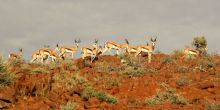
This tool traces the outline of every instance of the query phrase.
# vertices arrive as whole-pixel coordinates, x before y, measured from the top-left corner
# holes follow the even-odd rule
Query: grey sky
[[[21,46],[24,50],[26,59],[30,59],[30,53],[42,47],[46,44],[54,46],[58,43],[65,45],[69,45],[73,44],[74,38],[82,38],[82,45],[88,45],[92,43],[94,38],[98,38],[101,44],[108,40],[112,40],[120,42],[124,42],[124,37],[118,37],[121,36],[126,36],[133,45],[142,44],[150,41],[150,36],[157,35],[158,39],[156,46],[156,48],[166,53],[172,52],[175,49],[183,49],[186,45],[190,46],[192,39],[192,37],[200,35],[205,35],[208,41],[208,47],[211,52],[218,51],[220,50],[220,36],[220,12],[219,14],[220,6],[220,0],[0,0],[0,51],[4,56],[11,52],[17,51]]]

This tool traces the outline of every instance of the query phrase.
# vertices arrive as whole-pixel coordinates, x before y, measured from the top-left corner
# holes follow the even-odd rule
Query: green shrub
[[[136,107],[141,105],[140,101],[137,100],[132,98],[133,99],[128,99],[127,104],[129,105],[127,106]]]
[[[73,75],[71,74],[67,74],[69,73],[64,71],[63,73],[58,74],[53,77],[56,82],[57,80],[57,82],[62,84],[69,89],[70,89],[75,85],[80,85],[86,87],[90,85],[90,84],[86,78],[80,75],[80,73],[73,73]]]
[[[177,79],[176,84],[179,86],[184,86],[188,84],[189,82],[189,80],[185,77],[181,77]]]
[[[6,86],[10,84],[14,81],[15,77],[16,76],[12,73],[0,73],[0,88],[2,86]]]
[[[199,37],[194,37],[192,43],[192,45],[198,49],[201,48],[206,48],[207,46],[207,42],[205,36],[197,36]]]
[[[207,102],[205,106],[207,110],[220,110],[220,103],[213,103],[209,102],[208,103]]]
[[[137,58],[134,57],[130,55],[126,54],[122,54],[118,57],[122,60],[120,61],[124,61],[122,62],[129,66],[136,66],[138,63]]]
[[[92,97],[96,96],[97,92],[94,88],[90,87],[86,87],[82,93],[81,92],[81,97],[85,100],[87,100]]]
[[[119,86],[119,82],[120,83],[118,79],[114,78],[109,78],[108,80],[107,78],[105,84],[110,87],[113,86]]]
[[[77,103],[72,101],[68,101],[66,105],[62,106],[61,107],[62,110],[76,110],[78,105],[77,104]]]
[[[155,95],[149,98],[145,99],[144,103],[147,105],[153,105],[162,104],[163,103],[163,99],[160,99],[162,98],[157,95]]]
[[[126,67],[122,72],[122,74],[134,77],[142,76],[143,75],[145,71],[143,67],[136,67],[130,66],[126,66]]]
[[[114,64],[110,62],[102,61],[104,62],[96,62],[95,70],[98,72],[105,73],[111,73],[111,72],[116,70],[117,68],[118,67],[114,67]]]
[[[82,93],[81,92],[81,97],[85,100],[87,100],[92,97],[97,97],[98,99],[102,101],[106,101],[110,103],[117,104],[118,104],[118,102],[117,98],[114,97],[114,96],[107,94],[103,92],[98,91],[95,89],[91,87],[86,87]]]
[[[5,66],[4,61],[2,56],[0,56],[0,73],[3,72],[7,71],[6,70],[6,64]]]
[[[41,73],[45,74],[49,73],[49,71],[42,67],[38,67],[36,68],[32,68],[34,69],[30,70],[30,74],[43,74]]]
[[[11,73],[10,74],[7,70],[7,68],[6,64],[5,64],[3,59],[1,55],[0,58],[0,87],[9,85],[10,84],[14,81],[15,77],[15,75]]]
[[[157,92],[157,94],[149,98],[145,99],[145,104],[150,105],[162,104],[163,102],[168,101],[168,102],[177,104],[181,105],[185,105],[187,104],[187,100],[183,97],[181,95],[177,94],[175,90],[171,89],[167,89],[166,91],[162,92]]]
[[[106,101],[114,104],[118,104],[118,102],[117,98],[111,95],[107,94],[106,99]]]
[[[190,68],[188,68],[184,66],[182,66],[178,67],[178,69],[176,71],[176,73],[185,73],[190,70],[188,69]]]
[[[174,50],[172,56],[175,60],[176,58],[176,60],[184,55],[183,51],[179,50]]]
[[[161,63],[164,64],[176,64],[176,61],[170,57],[167,57],[163,58],[163,59]]]

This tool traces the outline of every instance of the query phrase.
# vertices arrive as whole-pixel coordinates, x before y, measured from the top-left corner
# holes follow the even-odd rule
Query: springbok
[[[54,55],[54,57],[56,53],[57,55],[57,48],[53,49],[49,48],[49,46],[46,47],[42,48],[33,53],[32,54],[32,58],[30,62],[32,62],[30,63],[37,61],[35,60],[40,60],[41,63],[44,63],[44,60],[47,60],[48,63],[49,59],[50,57],[53,62],[55,60],[52,58],[55,58],[50,55]]]
[[[137,53],[136,51],[135,57],[137,57],[137,55],[138,55],[142,52],[146,52],[148,55],[148,60],[149,64],[151,61],[151,57],[155,47],[155,42],[156,44],[157,37],[154,39],[151,38],[151,45],[144,45],[138,46]]]
[[[21,59],[23,55],[23,51],[21,47],[19,50],[19,52],[15,53],[10,53],[8,56],[9,59]]]
[[[64,56],[65,53],[71,53],[73,59],[74,57],[74,53],[76,53],[77,52],[79,47],[79,43],[81,42],[80,38],[77,42],[77,40],[75,40],[75,44],[76,46],[75,47],[69,46],[65,46],[59,47],[58,43],[56,46],[57,48],[60,52],[59,56]]]
[[[39,59],[42,64],[43,62],[43,60],[46,59],[44,58],[49,56],[42,56],[39,51],[35,51],[37,52],[33,52],[31,56],[32,58],[30,61],[30,63],[34,63],[37,59],[39,62]]]
[[[91,57],[91,64],[93,61],[96,57],[97,56],[103,53],[103,48],[102,47],[98,45],[98,41],[96,38],[95,41],[92,47],[85,47],[81,48],[82,58],[84,61],[85,57]]]
[[[112,54],[111,50],[113,49],[116,50],[117,55],[119,55],[121,53],[122,49],[126,48],[127,47],[127,43],[120,43],[109,41],[104,44],[104,48],[103,53],[105,53],[107,51]]]
[[[185,48],[183,51],[184,55],[187,56],[191,55],[197,57],[198,56],[203,52],[207,51],[207,50],[206,46],[204,49],[203,47],[201,51],[200,49],[200,51],[192,48]]]

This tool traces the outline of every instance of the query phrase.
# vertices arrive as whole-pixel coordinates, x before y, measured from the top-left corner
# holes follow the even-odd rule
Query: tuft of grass
[[[6,65],[4,64],[4,60],[2,56],[0,56],[0,72],[5,72],[6,70]]]
[[[184,55],[183,51],[179,50],[174,50],[172,56],[173,58],[177,60],[179,58],[183,56],[184,56]]]
[[[75,84],[79,85],[77,84],[82,85],[85,87],[86,87],[90,85],[87,79],[79,74],[80,73],[75,73],[71,79],[75,82]]]
[[[33,70],[30,70],[30,74],[45,74],[49,73],[49,71],[42,67],[36,67],[38,68],[34,68]]]
[[[108,80],[104,83],[109,87],[116,86],[119,86],[120,82],[119,79],[114,78],[105,79]]]
[[[0,87],[2,87],[6,86],[10,84],[14,81],[15,77],[16,76],[12,73],[0,73]]]
[[[132,98],[133,99],[129,99],[127,103],[129,105],[127,106],[136,107],[141,105],[140,101]]]
[[[61,84],[61,85],[65,85],[65,88],[66,86],[69,90],[70,89],[75,85],[81,85],[85,87],[89,86],[90,84],[86,78],[80,75],[80,73],[73,73],[73,75],[71,74],[67,74],[69,73],[64,71],[63,73],[55,75],[54,78],[54,80]]]
[[[103,92],[98,91],[95,89],[91,87],[86,87],[82,93],[81,92],[81,97],[85,100],[87,100],[92,97],[96,97],[100,100],[102,101],[106,101],[110,103],[117,104],[118,104],[118,102],[117,98],[116,98],[113,96],[109,94],[107,94]]]
[[[179,86],[184,86],[188,84],[189,82],[189,80],[185,77],[181,77],[177,79],[176,84]]]
[[[125,65],[132,66],[136,66],[138,63],[137,59],[134,57],[130,55],[126,54],[121,54],[119,57],[124,64],[125,62]],[[140,63],[140,62],[139,61],[139,63]]]
[[[212,81],[215,82],[220,82],[220,77],[216,77],[218,78],[213,78]]]
[[[16,66],[21,66],[26,63],[24,62],[26,61],[19,59],[16,59],[12,60],[8,60],[6,64],[6,65],[8,69],[12,68]]]
[[[168,101],[168,102],[177,104],[181,105],[185,105],[187,104],[187,100],[183,97],[181,95],[177,94],[175,90],[170,88],[163,92],[157,92],[157,94],[149,98],[145,99],[145,102],[143,102],[147,105],[154,105],[161,104],[166,101]]]
[[[12,83],[13,82],[15,78],[15,74],[11,73],[10,74],[7,70],[7,68],[6,64],[5,64],[3,59],[1,55],[0,57],[0,87],[3,87],[8,85]]]
[[[96,62],[95,70],[98,72],[105,73],[112,73],[110,72],[115,71],[116,67],[114,67],[114,64],[110,62],[102,61],[104,62]]]
[[[92,97],[94,97],[97,93],[95,92],[97,92],[94,88],[90,87],[86,87],[88,88],[85,88],[83,92],[81,93],[81,97],[85,100],[87,100]]]
[[[127,75],[133,77],[137,77],[141,76],[145,73],[145,69],[142,67],[136,67],[130,66],[126,66],[126,67],[122,72],[122,74]]]
[[[158,73],[159,71],[159,70],[153,67],[149,66],[145,69],[146,72],[151,73]]]
[[[78,106],[76,102],[70,101],[68,101],[66,105],[61,106],[61,110],[76,110]]]
[[[209,102],[208,103],[207,102],[205,106],[207,110],[220,110],[220,103],[213,103]]]
[[[152,97],[145,99],[144,104],[149,105],[153,105],[162,104],[163,100],[164,99],[160,99],[162,98],[157,95],[153,95]]]
[[[106,101],[111,103],[114,104],[118,104],[118,102],[117,98],[111,95],[107,94],[106,99]]]
[[[188,69],[190,68],[183,66],[182,66],[178,67],[178,69],[176,71],[176,73],[185,73],[190,70]]]
[[[167,57],[163,58],[163,59],[161,63],[164,64],[172,64],[170,63],[174,64],[172,63],[176,64],[176,61],[170,57]]]

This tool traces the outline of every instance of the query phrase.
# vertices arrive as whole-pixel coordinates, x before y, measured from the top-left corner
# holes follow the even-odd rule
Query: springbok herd
[[[91,59],[91,63],[92,63],[94,59],[100,55],[101,55],[108,51],[109,53],[113,54],[111,50],[115,50],[117,54],[118,55],[122,53],[122,50],[126,50],[123,52],[125,52],[130,55],[134,55],[134,57],[136,57],[142,53],[142,52],[147,53],[148,57],[148,61],[150,64],[152,54],[155,48],[155,45],[157,38],[152,38],[151,36],[151,44],[146,44],[133,46],[128,43],[130,42],[126,39],[125,38],[125,43],[119,43],[111,41],[106,41],[103,47],[102,46],[98,44],[98,40],[96,39],[91,47],[82,47],[81,49],[82,57],[83,61],[86,57],[90,57]],[[43,63],[51,61],[53,62],[58,59],[65,59],[65,57],[69,54],[71,54],[73,59],[75,53],[79,50],[79,44],[81,43],[80,38],[79,40],[75,40],[75,46],[59,46],[58,43],[54,49],[47,47],[42,48],[32,53],[32,58],[30,62],[32,63],[36,62],[40,62]],[[197,50],[192,48],[185,48],[182,52],[186,55],[190,55],[197,56],[201,53]],[[10,53],[9,55],[9,59],[21,59],[23,55],[23,53],[22,49],[19,49],[19,52],[15,53]]]

